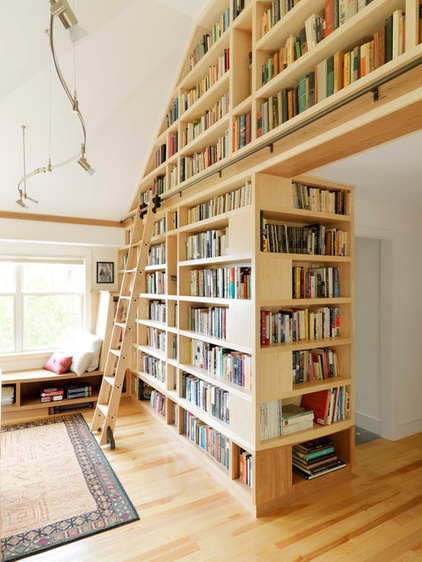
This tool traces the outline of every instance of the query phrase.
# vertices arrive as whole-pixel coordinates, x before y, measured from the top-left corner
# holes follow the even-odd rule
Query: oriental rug
[[[74,414],[3,427],[1,431],[1,531],[2,561],[7,562],[21,559],[139,519],[136,511],[81,414]]]

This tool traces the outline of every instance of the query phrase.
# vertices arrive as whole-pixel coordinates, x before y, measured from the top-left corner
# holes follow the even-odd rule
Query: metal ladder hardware
[[[143,275],[147,262],[155,217],[156,210],[160,203],[158,195],[150,198],[148,205],[142,205],[135,216],[132,234],[114,320],[111,335],[109,348],[107,352],[103,376],[96,407],[91,425],[91,433],[99,433],[99,446],[109,444],[111,448],[115,448],[114,430],[126,371],[130,366],[130,360],[132,337],[135,327],[138,304],[143,284]]]

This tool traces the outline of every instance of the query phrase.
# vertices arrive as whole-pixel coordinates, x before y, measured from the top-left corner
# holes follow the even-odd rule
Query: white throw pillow
[[[99,365],[99,358],[101,349],[102,339],[94,334],[88,332],[84,332],[75,339],[70,346],[70,350],[72,351],[73,361],[70,370],[80,375],[86,371],[90,372],[96,370]]]
[[[73,355],[73,359],[70,368],[71,371],[75,373],[79,376],[83,374],[87,369],[88,365],[89,365],[93,355],[93,351],[75,351]]]

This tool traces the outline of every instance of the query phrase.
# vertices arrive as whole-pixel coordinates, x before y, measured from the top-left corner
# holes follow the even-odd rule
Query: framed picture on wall
[[[97,283],[114,283],[114,262],[97,262]]]

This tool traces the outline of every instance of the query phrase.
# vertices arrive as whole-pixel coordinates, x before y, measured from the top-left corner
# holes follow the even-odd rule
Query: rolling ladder
[[[142,291],[143,275],[147,262],[155,217],[156,210],[160,205],[159,196],[151,196],[148,205],[142,204],[135,216],[131,238],[122,280],[115,316],[112,329],[109,348],[107,352],[103,378],[91,426],[91,433],[99,433],[99,446],[109,444],[111,448],[115,449],[114,430],[126,371],[130,364],[132,337],[134,331],[139,298]]]

